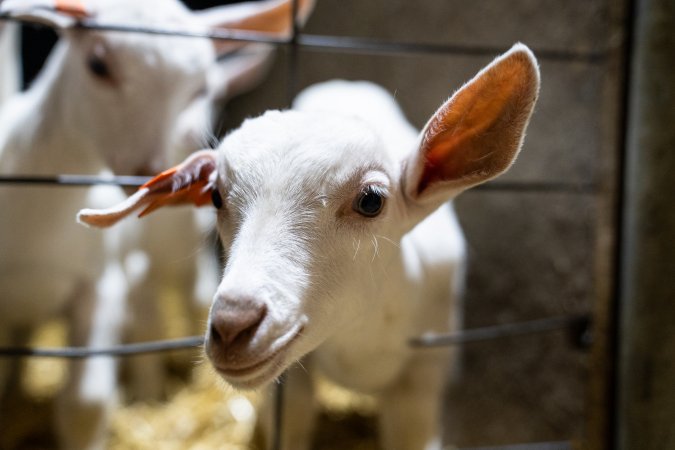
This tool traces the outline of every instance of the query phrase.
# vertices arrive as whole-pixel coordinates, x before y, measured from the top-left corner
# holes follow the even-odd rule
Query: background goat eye
[[[88,58],[87,64],[90,71],[96,76],[100,78],[108,79],[111,75],[108,67],[106,63],[99,56],[93,55]]]
[[[223,201],[221,196],[218,190],[214,189],[211,194],[212,203],[216,209],[221,209],[223,205]]]
[[[365,217],[375,217],[380,213],[384,205],[384,197],[372,187],[369,187],[359,194],[355,200],[353,207],[354,210]]]

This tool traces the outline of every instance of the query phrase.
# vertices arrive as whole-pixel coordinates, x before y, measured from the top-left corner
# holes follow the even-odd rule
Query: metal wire
[[[556,442],[545,442],[521,444],[501,446],[479,447],[466,448],[462,450],[571,450],[575,448],[571,442],[563,441],[558,441]]]
[[[575,337],[581,345],[589,344],[589,334],[591,319],[589,315],[572,315],[547,318],[518,323],[512,323],[472,329],[450,334],[428,334],[413,338],[409,342],[412,347],[421,348],[428,348],[463,344],[493,340],[502,338],[529,335],[565,329],[575,331]]]
[[[288,72],[286,95],[287,106],[290,110],[298,89],[299,52],[298,41],[301,26],[298,19],[299,5],[298,0],[292,0],[291,7],[291,14],[290,18],[292,25],[292,34],[289,42],[290,46],[288,57]],[[285,386],[287,375],[285,371],[280,376],[277,382],[274,399],[274,417],[272,443],[271,450],[282,450],[282,441],[283,429]]]
[[[334,36],[303,34],[298,37],[298,45],[309,50],[356,53],[399,55],[420,54],[451,54],[461,56],[480,56],[491,57],[504,51],[503,47],[489,46],[461,45],[426,43],[417,43],[390,41],[368,38],[362,38],[347,36]],[[606,56],[606,51],[575,52],[571,51],[561,51],[546,49],[533,49],[539,59],[552,61],[583,62],[595,63],[602,62]]]
[[[503,47],[493,46],[461,45],[388,41],[378,39],[343,36],[317,35],[301,33],[296,29],[288,38],[277,34],[248,31],[217,29],[203,30],[186,30],[133,25],[99,23],[91,19],[84,19],[73,26],[77,29],[185,37],[246,42],[267,43],[279,46],[301,47],[310,50],[338,52],[399,55],[404,54],[451,54],[465,56],[493,56],[504,51]],[[538,49],[534,49],[538,58],[543,60],[597,63],[604,61],[607,54],[606,50],[578,51],[552,50],[544,48]],[[27,20],[0,14],[0,20],[14,21],[40,27],[46,27],[46,25]]]
[[[113,185],[123,187],[139,187],[149,181],[152,177],[140,176],[102,176],[94,175],[63,174],[59,175],[34,175],[0,176],[0,185],[50,185],[60,187],[81,187],[97,185]],[[597,190],[596,184],[586,183],[526,182],[500,181],[493,181],[472,188],[472,191],[489,191],[555,193],[588,194],[594,194]]]
[[[60,358],[67,359],[80,359],[92,357],[107,356],[129,356],[185,349],[194,349],[203,345],[204,339],[201,335],[171,340],[164,340],[130,344],[101,348],[77,347],[47,348],[21,347],[8,347],[0,348],[0,357],[11,357],[13,358],[24,357]]]
[[[409,341],[410,345],[415,348],[425,348],[445,346],[453,346],[517,336],[522,336],[564,330],[573,332],[574,341],[583,346],[590,344],[589,335],[592,323],[590,315],[571,315],[469,329],[449,334],[429,334],[414,338]],[[140,354],[187,349],[196,349],[204,344],[204,338],[200,336],[192,336],[178,339],[154,341],[121,345],[103,348],[75,347],[49,348],[21,347],[0,347],[0,358],[5,357],[19,358],[32,357],[78,359],[100,356],[131,356]]]
[[[283,418],[284,414],[285,392],[285,384],[287,376],[287,372],[283,372],[278,379],[274,394],[274,420],[273,425],[272,450],[282,450]]]
[[[123,187],[140,187],[151,179],[151,177],[141,176],[105,176],[91,175],[69,174],[62,174],[60,175],[28,175],[6,176],[0,176],[0,184],[37,185],[49,185],[67,187],[77,187],[99,185],[113,185]]]

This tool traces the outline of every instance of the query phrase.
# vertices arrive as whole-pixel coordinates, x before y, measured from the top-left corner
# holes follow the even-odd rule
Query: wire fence
[[[84,18],[73,26],[79,29],[172,36],[252,43],[263,43],[290,48],[288,70],[287,103],[290,104],[297,91],[298,67],[298,53],[299,49],[327,52],[363,53],[374,54],[427,54],[475,56],[494,56],[505,49],[489,46],[442,44],[384,41],[379,39],[307,34],[303,33],[300,25],[294,19],[291,36],[283,37],[269,33],[233,30],[191,30],[157,27],[99,23],[92,19]],[[40,184],[64,186],[115,185],[123,187],[138,187],[150,179],[145,177],[121,176],[103,177],[80,174],[60,174],[49,176],[0,176],[0,184]],[[595,183],[575,183],[535,181],[512,182],[495,181],[472,188],[475,190],[537,192],[556,192],[582,194],[597,193],[598,187]],[[541,49],[533,48],[540,60],[599,63],[607,57],[607,51],[561,50]],[[5,15],[0,15],[0,20],[14,21],[35,26],[45,26],[41,24]],[[291,9],[293,14],[297,14],[298,2],[294,0]]]
[[[510,337],[516,337],[558,331],[568,331],[571,342],[579,348],[586,348],[592,344],[591,325],[592,321],[589,315],[566,315],[515,323],[511,323],[470,329],[454,333],[433,333],[411,338],[408,342],[412,348],[426,348],[463,345]],[[181,350],[192,350],[199,349],[204,343],[204,336],[192,336],[178,339],[162,340],[139,343],[127,344],[103,348],[79,347],[46,348],[26,347],[0,347],[0,357],[30,357],[76,359],[105,356],[116,357],[124,357],[151,353]]]
[[[264,33],[246,31],[222,30],[201,31],[99,23],[92,19],[84,19],[75,24],[78,29],[186,37],[202,39],[235,41],[245,43],[264,43],[287,48],[288,70],[287,101],[289,106],[298,90],[299,50],[331,52],[401,55],[406,54],[423,54],[481,56],[494,56],[505,49],[496,47],[446,44],[433,44],[387,41],[377,39],[307,34],[303,33],[300,24],[293,18],[292,34],[286,37]],[[592,342],[592,320],[590,315],[568,315],[472,329],[450,334],[432,334],[410,338],[410,345],[422,351],[431,347],[463,345],[512,337],[561,331],[569,332],[571,343],[579,348],[588,348]],[[0,358],[21,358],[32,357],[78,359],[94,357],[122,357],[168,351],[197,349],[203,345],[205,339],[199,335],[178,339],[128,344],[105,348],[70,347],[66,348],[0,348]],[[57,174],[53,175],[0,175],[0,185],[70,187],[83,187],[97,185],[109,185],[132,188],[143,185],[151,177],[133,176],[102,176],[82,174]],[[474,190],[513,192],[548,192],[578,194],[597,194],[598,186],[593,183],[536,182],[529,181],[514,182],[495,181],[474,188]],[[607,51],[566,51],[534,48],[534,51],[541,60],[598,63],[604,61],[607,56]],[[279,450],[281,446],[284,395],[282,375],[276,391],[273,448]],[[505,447],[500,448],[572,448],[566,443],[551,443],[547,446]],[[20,22],[35,26],[43,25],[7,16],[0,16],[0,20]],[[298,0],[292,0],[292,18],[297,16]]]
[[[61,174],[59,175],[19,175],[15,176],[5,175],[0,175],[0,184],[37,185],[48,185],[58,187],[84,187],[98,185],[109,185],[132,188],[141,186],[152,179],[152,177],[140,176],[106,176],[75,174]],[[572,183],[554,182],[492,181],[472,188],[472,190],[487,191],[532,192],[551,192],[585,194],[592,194],[597,192],[597,185],[588,183]]]
[[[307,34],[303,33],[300,26],[296,24],[290,36],[284,37],[269,33],[233,30],[207,30],[201,31],[155,27],[133,26],[122,24],[111,24],[99,23],[92,19],[84,19],[74,25],[77,29],[159,35],[252,43],[265,43],[279,46],[300,47],[306,50],[352,53],[385,54],[427,54],[475,56],[493,56],[503,51],[501,47],[475,45],[461,45],[392,41],[369,38]],[[600,62],[606,58],[606,51],[556,50],[541,48],[533,48],[539,59],[555,61]],[[25,23],[32,26],[45,26],[43,25],[6,15],[0,15],[0,20],[4,20]]]

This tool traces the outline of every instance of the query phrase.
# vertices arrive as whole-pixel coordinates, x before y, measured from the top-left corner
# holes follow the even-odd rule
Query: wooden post
[[[675,75],[675,3],[671,0],[637,0],[630,81],[624,213],[622,247],[619,336],[619,370],[617,384],[618,408],[616,414],[616,430],[617,448],[624,450],[637,449],[645,450],[674,448],[675,444]]]

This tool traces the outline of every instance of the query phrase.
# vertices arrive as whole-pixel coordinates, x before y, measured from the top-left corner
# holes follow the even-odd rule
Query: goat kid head
[[[385,148],[384,140],[366,122],[336,115],[290,111],[273,111],[245,122],[241,128],[226,137],[217,150],[196,152],[182,164],[154,178],[127,201],[107,210],[82,210],[77,220],[93,226],[109,226],[142,207],[141,216],[168,204],[214,205],[217,210],[219,232],[227,253],[227,263],[211,309],[205,350],[218,372],[235,387],[254,388],[277,377],[284,368],[318,346],[339,328],[357,322],[363,307],[377,308],[379,284],[400,282],[379,275],[401,252],[397,245],[406,233],[442,204],[468,188],[495,177],[509,168],[517,155],[538,94],[539,76],[536,60],[526,47],[519,44],[491,63],[440,107],[420,133],[417,143],[402,160],[393,156],[402,152]],[[394,244],[383,243],[377,248],[378,236]]]
[[[52,112],[63,117],[69,129],[77,130],[81,138],[102,154],[108,167],[117,173],[154,173],[208,144],[212,104],[249,90],[260,82],[269,65],[272,48],[268,45],[140,33],[83,29],[75,26],[79,23],[107,26],[154,28],[193,32],[203,32],[215,29],[254,31],[284,38],[292,29],[291,0],[270,0],[229,5],[192,12],[177,0],[5,0],[0,3],[0,14],[45,24],[55,29],[61,38],[41,79],[53,77],[63,97],[62,110]],[[301,0],[298,19],[303,23],[313,7],[313,0]]]

